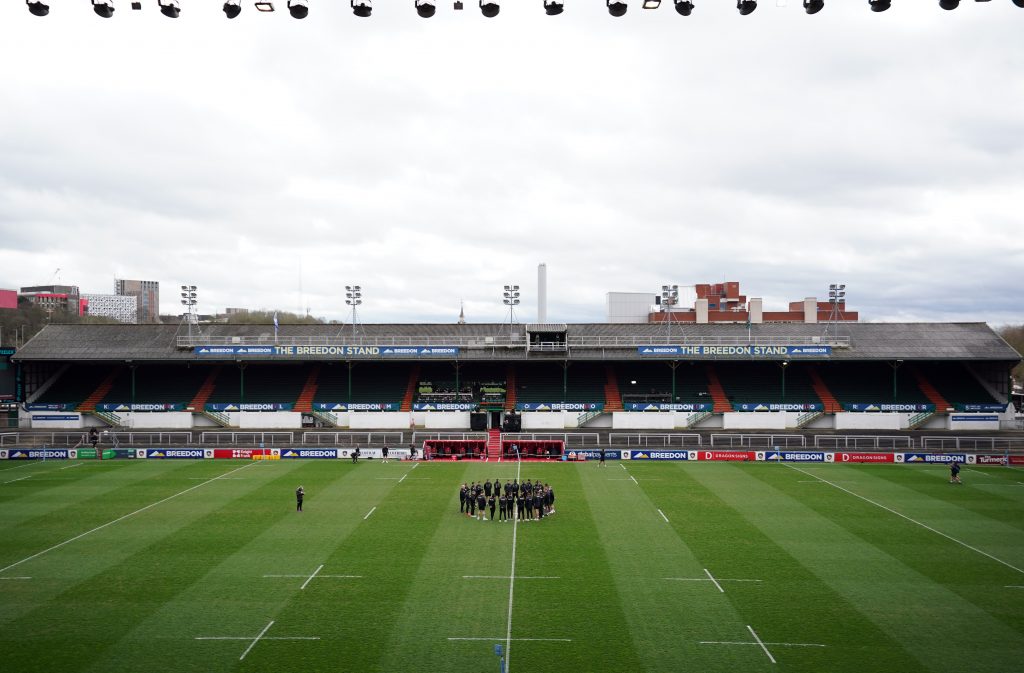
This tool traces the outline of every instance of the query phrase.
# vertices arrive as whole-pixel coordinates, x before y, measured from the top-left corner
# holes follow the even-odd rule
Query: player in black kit
[[[296,512],[303,512],[304,489],[301,485],[296,489]]]
[[[503,492],[499,497],[499,512],[500,518],[503,522],[507,519],[508,503],[508,496]]]
[[[460,488],[459,492],[460,502],[460,513],[463,513],[467,511],[467,503],[468,489],[467,485],[463,483]]]
[[[488,504],[490,512],[491,520],[495,520],[496,498],[493,494],[488,497]]]

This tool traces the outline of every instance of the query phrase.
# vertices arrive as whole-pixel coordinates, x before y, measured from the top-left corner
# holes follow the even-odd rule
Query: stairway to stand
[[[605,404],[604,411],[608,412],[623,411],[621,395],[615,370],[613,365],[609,364],[605,366],[607,379],[604,387],[605,395]]]
[[[486,458],[488,460],[501,460],[501,430],[496,428],[488,429],[488,436]]]
[[[302,390],[294,406],[294,411],[308,414],[312,413],[313,409],[312,405],[318,388],[318,379],[321,368],[321,364],[316,364],[310,372]]]
[[[514,411],[516,407],[517,395],[517,377],[515,368],[513,364],[509,364],[507,368],[506,377],[506,399],[504,407],[504,411]]]
[[[412,411],[413,400],[417,391],[420,375],[420,364],[414,364],[410,372],[405,393],[399,410],[403,412],[408,412]]]
[[[810,376],[813,388],[823,405],[825,413],[837,413],[843,410],[841,405],[831,392],[819,373],[817,366],[813,366],[808,369],[809,378]]]
[[[727,413],[733,411],[732,405],[726,394],[715,369],[711,363],[706,365],[706,374],[708,382],[708,388],[714,403],[713,408],[713,413]]]

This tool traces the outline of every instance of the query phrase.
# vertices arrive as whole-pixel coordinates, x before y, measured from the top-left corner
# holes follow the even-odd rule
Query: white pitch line
[[[37,461],[33,460],[23,463],[25,464],[18,465],[14,467],[8,467],[4,468],[0,471],[5,471],[23,468],[32,465],[36,464]]]
[[[630,474],[630,478],[635,484],[639,485],[638,481],[631,475]]]
[[[511,576],[477,576],[465,575],[461,578],[468,579],[505,579],[503,580],[513,579]],[[557,576],[516,576],[514,579],[518,579],[522,580],[526,579],[530,580],[535,579],[561,579]]]
[[[716,578],[716,582],[736,582],[759,583],[764,581],[760,579],[746,579],[724,578]],[[677,581],[700,582],[712,581],[711,579],[703,578],[685,578],[670,577],[661,579],[668,581]]]
[[[1024,570],[998,558],[980,549],[909,517],[893,509],[851,491],[830,481],[821,478],[802,469],[789,464],[784,464],[790,468],[802,472],[807,475],[818,479],[834,487],[862,500],[885,510],[962,546],[976,552],[997,562],[1024,575]]]
[[[225,636],[209,636],[207,637],[194,637],[195,640],[225,641],[234,640],[248,641],[252,638],[248,636],[237,637]],[[267,641],[296,640],[320,640],[320,637],[275,637],[265,636],[260,640]]]
[[[224,478],[219,478],[219,480],[245,480],[245,478],[229,477],[222,477]],[[190,477],[189,480],[202,480],[207,479],[204,477]]]
[[[300,590],[304,590],[311,580],[315,578],[317,574],[321,571],[324,566],[322,563],[305,581],[300,588]]]
[[[364,517],[364,520],[368,519],[376,509],[378,507],[374,506]]]
[[[631,479],[627,477],[628,478],[609,478],[608,481],[630,481]]]
[[[505,649],[505,669],[506,673],[511,671],[510,656],[510,651],[511,641],[514,588],[516,561],[517,529],[519,517],[516,515],[513,525],[513,539],[512,544],[511,567],[509,578],[509,591],[506,640]],[[522,461],[517,461],[517,467],[516,482],[520,481]]]
[[[626,468],[624,464],[623,463],[619,463],[620,467],[625,471],[626,471]]]
[[[294,574],[264,574],[262,578],[303,578],[307,577],[306,575]],[[345,575],[321,574],[316,576],[320,578],[362,578],[365,576],[359,575]]]
[[[750,625],[746,626],[750,632],[773,664],[777,663],[773,656]]]
[[[240,661],[243,660],[255,645],[266,633],[271,627],[274,623],[274,620],[271,620],[267,625],[256,637],[250,644],[242,654],[239,659]]]
[[[62,467],[58,469],[60,470],[64,470],[79,466],[86,464],[86,463],[81,462],[73,464]]]
[[[541,642],[572,642],[572,639],[564,638],[513,638],[512,641]],[[448,637],[447,641],[490,641],[501,640],[501,637],[491,638],[469,637]],[[509,638],[505,640],[508,642]]]
[[[669,519],[667,517],[663,512],[661,509],[657,509],[658,513],[659,513],[666,523],[669,523]]]
[[[721,593],[725,593],[723,588],[706,567],[704,570],[708,577]]]
[[[743,646],[756,646],[760,643],[755,642],[741,641],[699,641],[699,644],[730,645]],[[796,643],[774,642],[766,642],[765,645],[788,647],[816,647],[823,648],[827,645],[812,643]]]
[[[34,475],[27,475],[27,476],[17,479],[4,482],[6,484],[13,483],[27,479],[32,477]]]
[[[15,576],[17,577],[0,577],[0,580],[30,580],[33,578],[29,577]]]
[[[1005,589],[1006,588],[1013,588],[1024,589],[1024,585],[1006,585]],[[5,578],[0,578],[1,579],[7,579]]]
[[[415,469],[419,466],[420,463],[419,462],[415,462],[410,470]]]
[[[230,474],[257,464],[254,462],[232,470],[222,475],[213,478],[146,506],[80,534],[46,549],[0,569],[0,574],[19,565],[77,540],[156,506],[190,492],[212,482],[225,477]]]

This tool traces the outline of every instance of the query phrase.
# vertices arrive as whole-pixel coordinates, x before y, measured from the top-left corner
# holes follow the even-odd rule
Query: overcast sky
[[[772,0],[742,18],[731,0],[698,0],[692,17],[679,17],[668,0],[654,12],[632,0],[625,18],[609,17],[602,0],[567,0],[562,16],[545,17],[541,0],[504,0],[498,18],[484,19],[472,0],[461,13],[442,1],[434,19],[419,19],[410,0],[376,0],[372,18],[354,18],[346,0],[311,0],[309,19],[296,21],[285,12],[258,14],[248,0],[239,19],[227,21],[217,0],[183,0],[180,19],[161,17],[153,0],[135,13],[121,0],[110,21],[94,16],[87,0],[52,0],[50,17],[31,17],[21,0],[0,2],[0,288],[61,281],[89,292],[112,292],[114,277],[159,280],[164,313],[178,313],[177,285],[196,284],[203,314],[233,306],[306,311],[331,319],[347,319],[343,285],[363,285],[362,322],[454,322],[463,300],[468,322],[502,321],[501,286],[512,281],[522,286],[521,319],[536,318],[536,264],[548,263],[549,321],[603,321],[606,291],[657,291],[662,284],[734,281],[773,311],[806,296],[826,296],[829,282],[848,283],[849,306],[868,320],[1024,321],[1024,11],[1003,0],[939,10],[937,0],[894,0],[891,11],[872,14],[866,0],[828,0],[822,13],[808,17],[797,0],[781,8]]]

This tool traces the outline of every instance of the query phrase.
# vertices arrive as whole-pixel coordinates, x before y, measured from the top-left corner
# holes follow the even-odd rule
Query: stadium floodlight
[[[552,16],[561,14],[564,10],[564,4],[558,0],[544,0],[544,8],[547,15]]]
[[[514,308],[521,304],[520,293],[520,286],[514,284],[504,285],[503,304],[509,307],[510,333],[511,334],[512,325],[514,321]]]
[[[307,17],[309,12],[309,8],[306,0],[288,0],[288,9],[292,17],[296,19],[303,19]]]
[[[891,0],[869,0],[870,9],[874,12],[883,12],[891,8]]]
[[[939,0],[939,4],[942,9],[947,10],[952,10],[956,9],[959,5],[959,0]]]
[[[615,17],[622,17],[627,11],[628,7],[626,3],[620,0],[606,0],[607,7],[610,14]]]
[[[353,339],[356,339],[357,319],[357,307],[362,304],[362,294],[360,285],[346,285],[346,304],[351,307],[352,313],[352,325]]]
[[[690,16],[694,8],[693,2],[686,0],[675,0],[675,8],[677,12],[681,15],[686,16]]]
[[[755,11],[757,7],[757,3],[756,0],[737,0],[737,9],[741,15],[748,15]]]
[[[371,16],[372,12],[372,4],[371,0],[351,0],[351,7],[355,16],[366,18]]]
[[[488,18],[493,18],[499,14],[500,6],[496,0],[480,0],[479,6],[483,15]]]
[[[197,304],[197,289],[195,285],[181,285],[181,303],[185,308],[189,330],[189,337],[191,341],[192,334],[191,330],[193,322],[197,322],[195,315],[195,307]]]
[[[429,18],[434,16],[436,12],[436,4],[431,0],[415,0],[415,4],[416,10],[420,17],[425,18]]]
[[[261,12],[271,12],[275,11],[274,7],[272,2],[256,2],[255,5],[256,9]]]
[[[807,14],[815,14],[822,10],[824,6],[824,0],[804,0],[803,5],[805,10]]]
[[[661,2],[661,0],[644,0],[642,7],[645,9],[659,9]]]
[[[240,15],[242,9],[241,7],[240,0],[227,0],[223,6],[223,11],[228,19],[233,19]]]
[[[115,9],[112,0],[93,0],[93,11],[99,16],[103,18],[110,18],[113,16]]]
[[[158,0],[161,13],[168,18],[178,18],[180,14],[180,8],[178,0]]]
[[[661,300],[662,309],[667,315],[667,337],[671,338],[672,307],[678,304],[679,294],[678,289],[678,285],[662,285]]]
[[[31,14],[35,16],[43,17],[48,15],[50,7],[42,2],[30,0],[26,0],[26,3]]]

